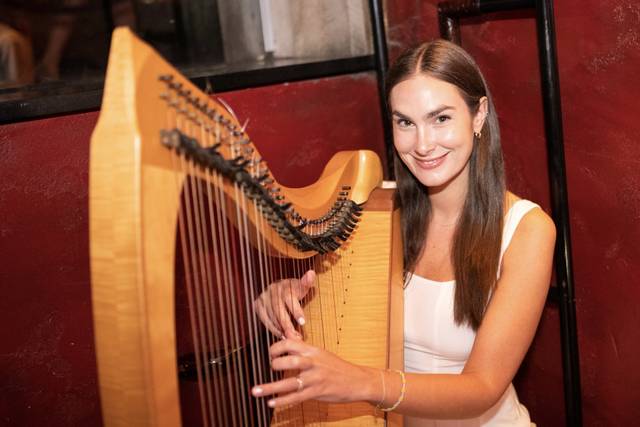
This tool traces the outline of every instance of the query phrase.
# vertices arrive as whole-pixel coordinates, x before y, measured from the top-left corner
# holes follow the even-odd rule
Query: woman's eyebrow
[[[428,113],[426,117],[428,118],[432,118],[436,116],[449,109],[455,110],[455,107],[452,106],[442,105],[440,106],[434,110]]]
[[[402,119],[408,120],[410,121],[411,119],[407,116],[401,113],[396,110],[393,110],[392,112],[392,116],[397,116]]]
[[[442,105],[437,108],[431,112],[427,113],[426,118],[430,119],[437,116],[443,112],[450,109],[455,111],[455,107],[446,105]],[[411,119],[407,116],[396,110],[392,110],[392,116],[396,116],[402,119],[403,119],[411,121]]]

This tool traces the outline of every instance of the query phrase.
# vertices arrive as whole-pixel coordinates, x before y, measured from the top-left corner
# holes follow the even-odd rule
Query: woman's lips
[[[434,159],[422,160],[419,159],[414,157],[416,165],[422,169],[430,170],[436,168],[442,164],[449,153],[448,152],[443,155]]]

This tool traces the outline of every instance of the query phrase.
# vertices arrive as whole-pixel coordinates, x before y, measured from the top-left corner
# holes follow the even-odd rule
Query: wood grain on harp
[[[90,191],[90,221],[92,293],[102,410],[105,426],[118,425],[382,425],[386,420],[367,403],[339,405],[311,401],[283,410],[271,411],[263,400],[250,397],[251,385],[275,378],[269,367],[266,349],[276,339],[257,320],[250,303],[273,282],[286,277],[298,277],[311,268],[318,274],[315,289],[303,302],[307,322],[299,330],[306,341],[322,347],[356,364],[393,368],[401,366],[402,328],[400,312],[401,306],[401,254],[389,190],[378,188],[381,181],[380,160],[367,150],[336,153],[315,183],[303,188],[286,188],[273,178],[244,129],[226,108],[200,91],[129,30],[117,29],[113,36],[101,113],[91,141]],[[192,403],[191,391],[198,395]]]

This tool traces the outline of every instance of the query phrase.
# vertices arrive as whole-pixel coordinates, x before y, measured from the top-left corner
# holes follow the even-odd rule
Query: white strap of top
[[[521,199],[515,202],[508,211],[504,222],[502,240],[501,250],[500,254],[498,276],[501,268],[503,255],[506,251],[521,220],[529,211],[535,208],[539,208],[540,206],[528,200]]]

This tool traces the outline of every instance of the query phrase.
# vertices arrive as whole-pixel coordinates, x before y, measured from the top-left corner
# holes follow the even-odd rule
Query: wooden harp
[[[401,424],[400,418],[387,417],[366,403],[330,404],[313,401],[275,412],[268,409],[264,400],[250,397],[250,386],[272,378],[265,351],[274,338],[255,317],[252,302],[272,281],[316,268],[317,284],[304,301],[308,322],[300,330],[307,341],[322,346],[355,363],[384,368],[402,368],[401,261],[397,215],[392,211],[391,190],[381,189],[381,161],[370,151],[340,152],[333,157],[316,183],[304,188],[285,188],[272,179],[244,130],[226,108],[196,88],[128,29],[116,29],[113,35],[101,112],[91,140],[90,179],[90,234],[92,297],[101,403],[105,426],[254,425],[296,426],[301,425],[364,426]],[[186,294],[190,307],[186,322],[194,349],[181,355],[177,298]],[[181,378],[189,370],[199,381],[183,387]],[[183,413],[189,405],[196,409],[192,419]]]

